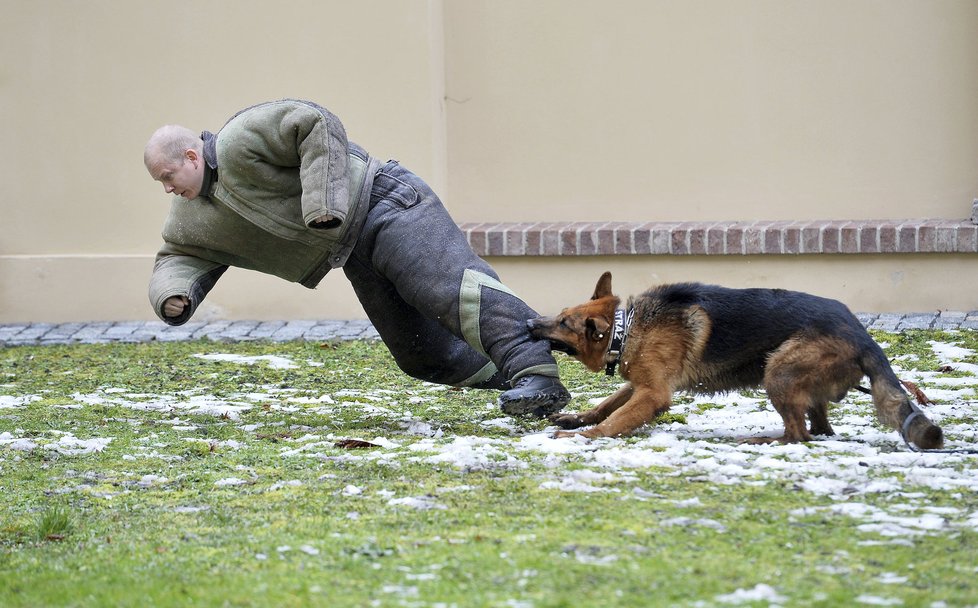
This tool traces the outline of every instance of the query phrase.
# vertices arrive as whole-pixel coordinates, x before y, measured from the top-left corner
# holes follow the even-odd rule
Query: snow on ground
[[[115,386],[87,394],[74,394],[72,403],[56,407],[80,407],[107,404],[159,414],[175,431],[193,433],[197,427],[181,417],[194,414],[217,416],[234,424],[242,413],[260,405],[275,410],[328,414],[340,408],[354,408],[365,417],[387,417],[397,431],[386,437],[363,437],[378,449],[336,452],[334,443],[339,437],[310,434],[284,441],[281,458],[310,458],[338,462],[373,462],[394,467],[406,462],[453,467],[462,472],[488,470],[537,475],[540,489],[556,492],[614,492],[629,500],[662,500],[639,482],[642,471],[715,484],[776,484],[830,500],[830,504],[795,511],[793,517],[847,517],[858,521],[863,543],[906,543],[913,538],[965,529],[978,530],[978,512],[953,508],[930,508],[919,500],[923,489],[965,494],[978,492],[978,456],[960,453],[919,453],[908,450],[896,432],[877,427],[869,397],[854,392],[829,412],[836,434],[805,445],[749,445],[738,440],[752,436],[775,436],[781,433],[781,420],[759,392],[684,398],[671,409],[686,421],[648,425],[626,439],[551,439],[552,430],[522,435],[507,417],[487,418],[482,424],[493,436],[456,436],[410,414],[411,407],[431,400],[421,395],[405,395],[389,390],[363,391],[345,390],[322,396],[297,396],[293,390],[276,387],[257,387],[225,400],[194,390],[175,395],[137,395]],[[974,418],[976,379],[897,369],[898,377],[925,385],[928,396],[939,403],[924,408],[930,418],[945,428],[948,449],[978,447],[978,429],[959,420]],[[46,450],[77,458],[106,449],[111,437],[80,439],[63,432],[26,437],[17,432],[0,432],[0,454]],[[974,354],[958,345],[932,342],[931,347],[943,363],[960,371],[978,374],[978,367],[961,360]],[[281,357],[246,357],[214,354],[198,356],[221,365],[252,365],[259,361],[278,367],[298,365]],[[768,587],[734,591],[719,602],[777,601],[777,596]],[[390,496],[389,505],[412,509],[444,509],[432,496]],[[145,442],[125,458],[168,458],[148,435]],[[721,523],[692,516],[675,519],[670,525],[703,526],[723,531]],[[24,407],[41,398],[36,396],[0,397],[0,409]],[[214,482],[220,488],[260,483],[261,479],[230,477]],[[869,505],[867,499],[873,496],[886,498],[885,507]],[[144,485],[164,484],[167,480],[143,478],[135,481]],[[355,500],[359,489],[352,486],[343,494]],[[865,597],[861,603],[872,604],[881,599]],[[257,431],[261,427],[250,425],[242,430]]]
[[[0,395],[0,409],[11,409],[19,407],[32,402],[40,400],[40,396],[33,395],[23,396],[18,396]]]
[[[277,369],[290,369],[298,367],[294,362],[287,358],[278,356],[270,355],[247,356],[234,354],[225,354],[215,353],[213,354],[195,354],[194,357],[217,362],[227,362],[251,365],[261,361],[267,362],[270,367]]]
[[[730,594],[718,596],[716,601],[732,604],[751,603],[761,601],[769,602],[777,604],[783,602],[787,599],[779,595],[772,587],[762,584],[758,584],[755,588],[748,590],[739,589]]]

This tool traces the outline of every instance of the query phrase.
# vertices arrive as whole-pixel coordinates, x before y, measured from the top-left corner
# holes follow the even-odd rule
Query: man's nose
[[[166,193],[168,194],[173,192],[175,190],[174,189],[173,185],[168,184],[164,184],[164,188]]]

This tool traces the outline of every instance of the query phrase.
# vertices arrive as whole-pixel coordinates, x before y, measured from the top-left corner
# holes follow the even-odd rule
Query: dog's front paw
[[[580,415],[575,413],[555,413],[548,417],[549,421],[558,426],[564,429],[575,429],[585,425],[584,421]]]
[[[577,432],[571,431],[561,430],[563,431],[558,431],[554,432],[551,436],[552,439],[569,438],[574,437],[582,434]]]

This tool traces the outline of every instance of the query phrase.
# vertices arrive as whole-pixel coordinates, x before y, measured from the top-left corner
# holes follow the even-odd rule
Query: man
[[[314,288],[331,268],[342,267],[369,318],[404,373],[422,380],[456,386],[503,390],[498,403],[507,414],[545,416],[561,409],[571,397],[561,383],[548,343],[532,340],[525,323],[537,314],[502,284],[490,266],[474,253],[434,192],[418,177],[395,161],[381,163],[348,139],[339,118],[312,102],[282,99],[257,105],[235,114],[216,135],[171,125],[158,128],[144,148],[146,170],[175,197],[162,233],[164,243],[157,256],[148,294],[156,314],[169,325],[185,324],[229,265],[264,272]]]

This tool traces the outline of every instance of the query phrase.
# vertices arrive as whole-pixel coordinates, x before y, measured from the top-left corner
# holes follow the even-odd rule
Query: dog
[[[812,441],[812,435],[834,436],[828,417],[828,402],[838,402],[867,375],[877,416],[882,424],[901,432],[905,440],[924,450],[943,448],[943,433],[908,398],[882,350],[851,311],[841,302],[805,293],[778,289],[735,289],[697,283],[679,283],[656,286],[629,301],[628,311],[620,308],[621,299],[612,293],[611,272],[603,273],[589,302],[565,309],[558,316],[533,318],[526,323],[533,338],[550,341],[552,349],[571,355],[592,371],[613,374],[616,365],[626,384],[591,410],[579,413],[560,412],[550,416],[551,422],[566,430],[594,425],[580,434],[590,438],[619,436],[632,432],[669,408],[675,391],[712,394],[762,386],[785,425],[781,437],[746,437],[748,443],[791,443]],[[557,438],[578,434],[564,430],[554,434]]]

